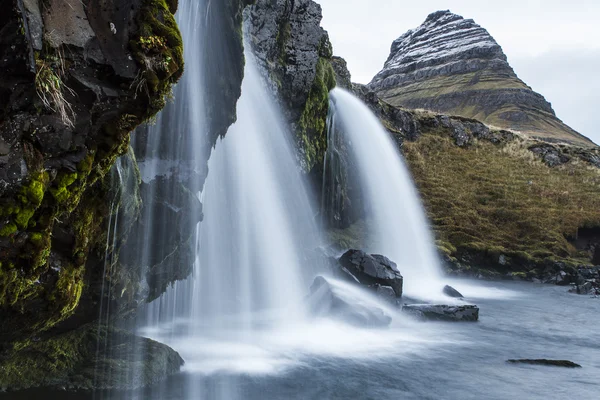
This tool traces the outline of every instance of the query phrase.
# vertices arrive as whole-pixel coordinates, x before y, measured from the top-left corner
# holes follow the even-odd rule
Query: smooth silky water
[[[332,94],[335,123],[342,124],[356,154],[374,220],[381,229],[370,251],[381,253],[395,261],[404,276],[407,294],[439,300],[443,284],[450,283],[481,308],[479,323],[418,322],[391,309],[367,293],[360,292],[361,301],[378,305],[394,318],[388,329],[362,329],[324,318],[312,318],[303,307],[313,278],[324,271],[306,256],[321,244],[321,236],[303,183],[286,137],[290,136],[257,70],[252,55],[248,53],[237,121],[214,150],[209,163],[210,173],[200,196],[204,205],[205,220],[197,226],[196,259],[193,276],[170,287],[166,293],[147,307],[139,333],[172,346],[187,361],[182,372],[153,387],[134,392],[65,393],[44,390],[5,395],[9,399],[136,399],[193,400],[338,399],[504,399],[595,398],[600,391],[600,350],[597,327],[585,316],[600,315],[599,300],[567,294],[564,288],[520,283],[484,283],[444,279],[439,269],[427,223],[412,182],[393,143],[367,108],[349,94],[336,89]],[[180,122],[191,135],[204,129],[201,94],[202,73],[189,63],[171,113],[159,117],[155,135],[168,135],[164,127]],[[208,3],[181,0],[178,19],[186,41],[186,58],[200,60],[202,41],[195,41]],[[508,358],[567,358],[585,366],[577,370],[506,365]],[[171,167],[167,159],[157,163],[146,161],[142,173],[147,180]],[[191,171],[197,166],[189,154],[192,137],[172,150],[180,153]],[[354,296],[361,289],[337,283]],[[155,244],[159,238],[147,236],[148,244]]]

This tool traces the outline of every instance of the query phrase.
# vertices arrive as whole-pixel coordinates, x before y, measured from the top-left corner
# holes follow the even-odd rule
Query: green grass
[[[575,262],[585,262],[587,254],[578,252],[568,239],[575,236],[579,227],[600,227],[600,170],[581,161],[573,161],[559,167],[550,168],[525,148],[531,142],[520,139],[497,145],[484,141],[479,141],[469,148],[458,147],[444,131],[426,133],[417,142],[406,142],[404,148],[406,159],[423,198],[439,240],[452,246],[444,246],[447,253],[455,253],[456,249],[483,252],[487,254],[503,254],[541,263],[544,259],[566,259]]]

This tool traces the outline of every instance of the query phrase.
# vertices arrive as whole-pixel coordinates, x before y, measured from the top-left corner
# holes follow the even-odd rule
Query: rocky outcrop
[[[0,107],[0,140],[3,154],[0,158],[0,320],[0,346],[17,339],[23,340],[47,330],[70,317],[77,307],[98,260],[90,255],[106,246],[106,225],[110,215],[111,194],[106,177],[116,158],[127,151],[129,131],[164,107],[165,96],[183,72],[182,41],[170,8],[165,1],[137,1],[117,2],[73,1],[6,1],[2,1],[0,52]]]
[[[405,305],[402,307],[402,311],[426,320],[448,321],[463,322],[474,322],[478,321],[479,313],[479,308],[474,305],[461,305],[457,306],[443,305],[419,304],[414,304],[410,305]]]
[[[473,21],[447,11],[439,11],[429,15],[422,25],[406,33],[393,42],[390,55],[383,68],[374,78],[369,85],[382,99],[395,106],[401,106],[413,109],[425,109],[440,113],[472,118],[503,128],[513,129],[544,140],[557,141],[589,146],[595,146],[592,142],[560,121],[547,101],[518,78],[509,64],[502,49],[486,30]]]
[[[394,291],[396,297],[401,297],[403,288],[403,278],[395,263],[391,261],[385,256],[374,254],[368,254],[360,250],[348,250],[339,260],[340,265],[353,276],[363,285],[378,285],[391,287]]]
[[[353,325],[364,327],[381,327],[388,326],[391,322],[391,317],[387,314],[373,302],[369,302],[357,288],[353,290],[337,282],[318,276],[315,279],[310,289],[310,294],[307,299],[309,308],[314,316],[323,317],[332,317]]]
[[[311,0],[257,0],[255,5],[248,8],[247,16],[249,40],[258,61],[274,92],[280,100],[282,107],[295,135],[298,159],[304,171],[309,172],[313,170],[322,171],[323,158],[326,148],[326,120],[328,109],[328,93],[336,84],[336,77],[332,64],[332,50],[327,33],[320,25],[322,17],[320,5]]]

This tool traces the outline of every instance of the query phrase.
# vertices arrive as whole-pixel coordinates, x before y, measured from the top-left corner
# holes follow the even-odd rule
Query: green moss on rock
[[[308,171],[316,164],[322,163],[327,144],[327,128],[326,123],[329,106],[329,91],[336,86],[336,81],[335,74],[329,58],[320,57],[316,67],[316,74],[305,106],[299,121],[298,138],[301,149],[304,157],[303,166]]]

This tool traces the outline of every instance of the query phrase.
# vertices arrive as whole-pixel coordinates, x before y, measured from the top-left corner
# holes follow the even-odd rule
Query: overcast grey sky
[[[315,0],[322,5],[324,18],[322,25],[329,33],[336,54],[346,59],[354,82],[367,83],[382,67],[389,54],[392,41],[408,30],[421,24],[430,12],[447,9],[466,18],[471,18],[488,31],[502,47],[517,75],[536,91],[545,96],[552,104],[559,118],[572,127],[600,144],[600,0],[505,0],[501,1],[461,0]]]

